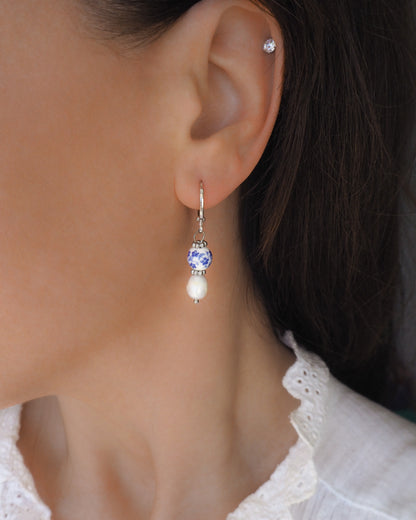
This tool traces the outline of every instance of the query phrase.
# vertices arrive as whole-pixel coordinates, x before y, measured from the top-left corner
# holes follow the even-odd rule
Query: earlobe
[[[228,197],[250,174],[261,157],[272,131],[277,115],[280,101],[283,76],[283,41],[277,22],[269,15],[248,0],[237,1],[229,0],[213,1],[207,0],[206,4],[207,12],[198,14],[211,20],[212,26],[208,25],[203,37],[210,38],[209,45],[201,47],[197,66],[193,69],[201,110],[191,125],[181,170],[175,178],[175,187],[178,198],[189,207],[196,208],[199,182],[203,180],[206,187],[206,206],[211,207]]]

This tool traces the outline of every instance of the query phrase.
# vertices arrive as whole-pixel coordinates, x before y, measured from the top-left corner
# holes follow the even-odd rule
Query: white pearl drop
[[[190,297],[194,300],[199,300],[205,297],[207,293],[207,281],[204,275],[192,275],[189,280],[187,286],[187,292]]]

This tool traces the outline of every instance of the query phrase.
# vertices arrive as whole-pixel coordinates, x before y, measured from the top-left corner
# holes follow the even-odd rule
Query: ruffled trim
[[[0,411],[0,430],[1,434],[0,447],[0,505],[2,518],[8,518],[12,519],[16,518],[23,520],[51,520],[51,511],[43,502],[37,492],[32,475],[24,463],[23,457],[16,444],[19,436],[20,424],[22,405],[17,405]]]
[[[317,486],[318,478],[313,459],[315,449],[319,441],[321,431],[326,416],[329,372],[328,368],[318,356],[303,349],[297,344],[291,331],[287,331],[281,339],[289,347],[293,350],[297,358],[294,364],[289,368],[282,381],[284,388],[295,398],[300,400],[301,404],[290,416],[290,420],[298,435],[298,439],[295,445],[291,447],[287,456],[277,467],[267,482],[262,485],[252,494],[242,501],[235,511],[229,514],[226,520],[293,520],[290,511],[292,505],[308,499],[314,494]]]

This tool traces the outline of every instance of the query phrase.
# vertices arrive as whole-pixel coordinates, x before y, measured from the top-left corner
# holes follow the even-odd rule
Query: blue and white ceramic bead
[[[211,265],[212,261],[212,252],[206,247],[197,248],[199,247],[192,247],[188,252],[187,261],[191,268],[196,271],[204,271]]]

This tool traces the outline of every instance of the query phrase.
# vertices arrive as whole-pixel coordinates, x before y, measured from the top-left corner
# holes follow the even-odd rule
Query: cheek
[[[0,265],[0,358],[8,358],[7,374],[0,368],[0,395],[12,395],[13,381],[17,384],[15,392],[22,392],[22,374],[31,374],[24,380],[32,388],[38,380],[67,367],[94,345],[98,348],[116,330],[137,320],[154,286],[151,280],[159,280],[162,288],[166,262],[163,257],[175,248],[176,238],[170,227],[178,210],[168,176],[168,158],[155,161],[160,151],[149,127],[150,115],[131,86],[137,79],[131,64],[122,62],[96,43],[70,38],[62,22],[56,34],[32,23],[33,34],[13,38],[19,45],[11,46],[12,37],[0,36]],[[178,271],[186,271],[183,258],[177,258]],[[169,277],[175,270],[175,262],[171,262]]]

